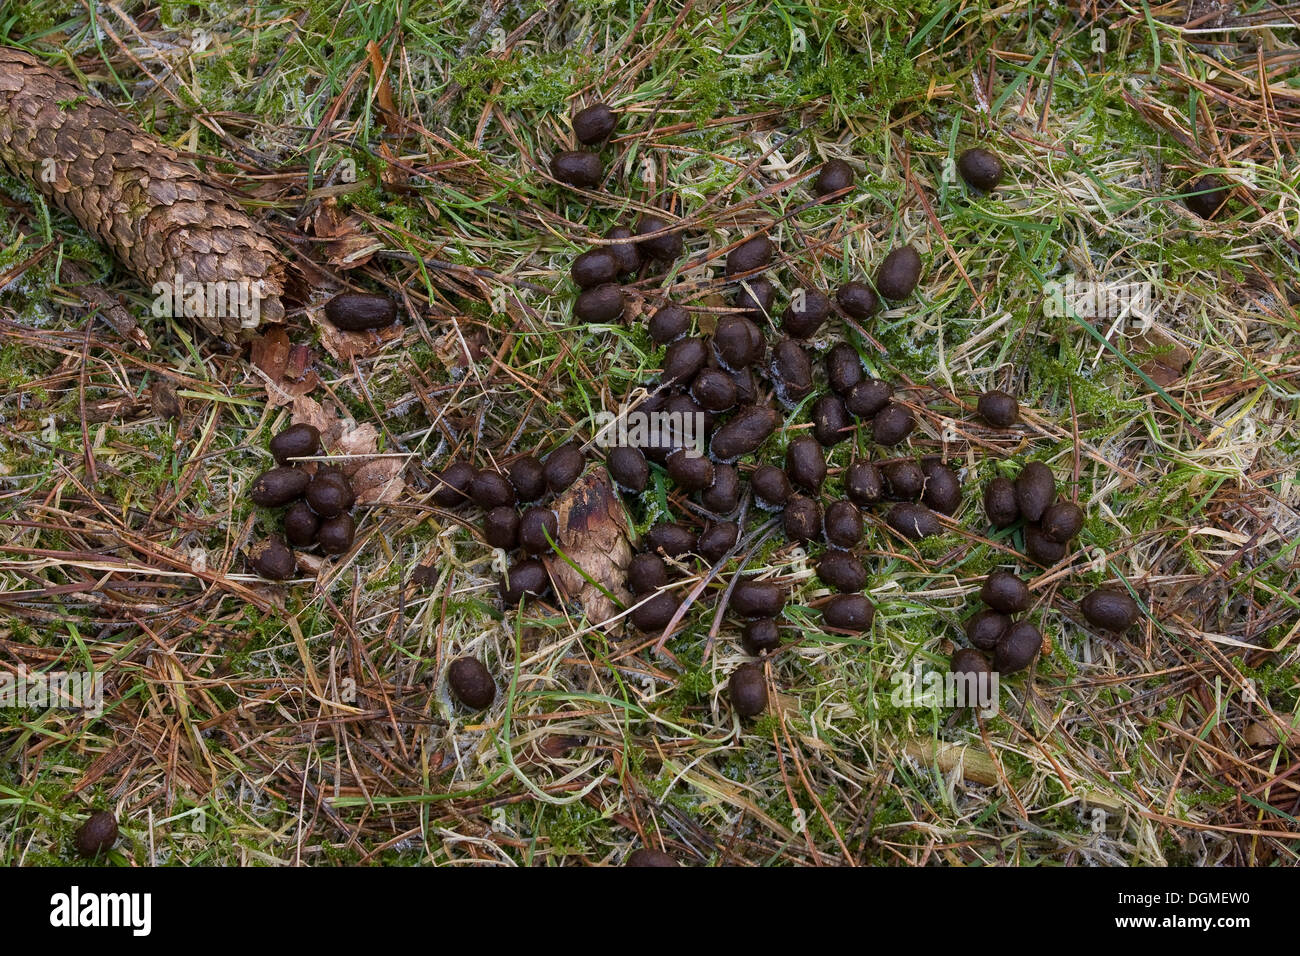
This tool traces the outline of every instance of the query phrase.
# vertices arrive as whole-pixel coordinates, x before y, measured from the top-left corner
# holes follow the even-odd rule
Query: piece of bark
[[[597,467],[571,486],[555,503],[558,519],[559,546],[564,556],[553,554],[546,557],[546,565],[556,590],[563,599],[580,603],[590,623],[599,625],[620,614],[620,605],[627,606],[631,598],[626,586],[626,574],[632,555],[626,519],[621,505],[611,488],[605,468]],[[607,596],[602,588],[614,597]]]
[[[179,284],[184,299],[186,284],[223,283],[256,297],[244,304],[222,297],[207,300],[201,314],[186,316],[212,333],[234,339],[263,322],[282,322],[285,261],[269,238],[228,193],[206,178],[196,167],[106,103],[25,52],[0,45],[0,162],[63,210],[100,241],[156,295]]]

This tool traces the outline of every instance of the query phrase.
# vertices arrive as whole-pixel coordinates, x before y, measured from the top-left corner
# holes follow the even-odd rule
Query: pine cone
[[[160,297],[178,305],[170,314],[191,317],[210,332],[230,338],[263,322],[282,322],[285,261],[264,232],[224,190],[220,189],[174,151],[139,128],[118,111],[22,51],[0,46],[0,160],[111,249],[115,256]]]

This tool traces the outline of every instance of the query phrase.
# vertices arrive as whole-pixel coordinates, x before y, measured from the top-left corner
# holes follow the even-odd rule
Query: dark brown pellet
[[[626,242],[618,242],[605,247],[615,256],[620,274],[625,275],[633,274],[639,270],[642,262],[641,254],[636,243]],[[631,239],[634,235],[634,231],[625,226],[617,226],[610,229],[606,234],[605,238],[613,240]]]
[[[872,504],[882,500],[884,493],[884,481],[879,469],[872,461],[857,459],[850,463],[844,475],[844,488],[848,497],[857,504],[864,505]]]
[[[516,496],[513,487],[508,480],[498,472],[484,468],[476,473],[470,487],[470,496],[479,506],[487,509],[516,504]]]
[[[1029,666],[1037,655],[1042,645],[1042,635],[1038,628],[1025,620],[1011,625],[998,642],[995,651],[995,670],[1004,674],[1017,672]]]
[[[673,522],[659,521],[647,531],[647,544],[653,550],[658,551],[669,557],[680,557],[695,550],[697,543],[696,535],[681,525]]]
[[[888,300],[902,300],[911,295],[919,282],[922,266],[920,255],[914,247],[908,244],[891,251],[882,262],[876,276],[875,287],[880,296]]]
[[[1201,218],[1208,220],[1214,219],[1227,208],[1230,192],[1219,177],[1212,175],[1205,175],[1190,182],[1182,189],[1186,196],[1184,200],[1188,208]]]
[[[828,506],[825,513],[824,524],[827,542],[832,546],[847,549],[854,547],[861,541],[864,531],[862,515],[852,501],[838,500]]]
[[[733,414],[732,418],[718,429],[711,441],[711,451],[718,460],[728,462],[754,451],[770,436],[780,422],[780,417],[774,409],[758,406],[748,406]]]
[[[712,563],[718,563],[734,546],[738,538],[739,526],[733,522],[711,522],[700,535],[696,550],[703,558]]]
[[[290,505],[285,513],[283,524],[286,539],[290,545],[300,548],[308,548],[315,542],[316,534],[320,524],[320,519],[305,501],[299,500]]]
[[[668,433],[673,448],[687,447],[688,443],[686,439],[696,437],[686,431],[686,422],[693,422],[702,429],[701,437],[707,436],[712,430],[716,422],[715,414],[702,406],[688,393],[672,394],[665,404],[664,411],[674,416],[669,427],[661,430]]]
[[[501,595],[504,604],[509,607],[518,605],[526,595],[544,596],[550,589],[550,580],[544,564],[537,559],[529,558],[517,562],[509,567],[501,583]]]
[[[670,261],[681,257],[684,252],[684,242],[681,232],[667,232],[671,227],[669,222],[657,216],[645,215],[638,222],[636,229],[637,235],[649,237],[638,244],[643,255],[663,261]]]
[[[623,863],[625,867],[678,867],[679,865],[675,858],[665,852],[651,849],[641,848],[632,852]]]
[[[782,524],[784,532],[790,540],[802,543],[814,541],[820,538],[822,533],[822,514],[821,507],[815,499],[801,495],[795,494],[787,501],[782,514]]]
[[[559,152],[551,159],[550,168],[552,176],[561,183],[577,188],[590,190],[598,187],[604,175],[603,163],[595,153],[581,150]]]
[[[460,703],[473,710],[482,710],[490,706],[496,695],[496,687],[491,675],[485,665],[474,657],[461,657],[452,662],[448,669],[448,683],[452,693]]]
[[[749,277],[738,284],[733,307],[743,310],[742,316],[760,322],[772,314],[776,296],[776,286],[765,276]]]
[[[775,583],[750,580],[743,580],[735,583],[730,602],[730,608],[737,614],[745,618],[774,618],[779,615],[784,605],[786,596],[784,590]]]
[[[864,380],[864,373],[859,356],[852,346],[843,342],[835,345],[826,356],[825,363],[828,385],[837,394],[845,396],[857,385]]]
[[[468,502],[470,488],[477,471],[471,464],[458,460],[435,476],[434,489],[432,496],[434,503],[442,507],[453,507]]]
[[[703,506],[714,513],[722,515],[730,514],[739,504],[741,489],[739,474],[733,466],[725,464],[717,464],[714,468],[714,480],[712,485],[701,494],[700,501]]]
[[[880,470],[885,480],[889,496],[894,499],[904,501],[914,501],[919,500],[924,490],[925,476],[917,461],[906,459],[882,464]]]
[[[787,447],[786,458],[786,473],[795,486],[814,493],[818,492],[825,480],[827,472],[826,462],[822,449],[816,439],[802,434],[792,439]]]
[[[690,315],[686,309],[674,303],[670,303],[657,310],[651,317],[648,323],[648,331],[652,340],[659,344],[666,344],[679,338],[689,331],[691,323]]]
[[[107,854],[115,844],[120,833],[117,822],[113,815],[106,810],[94,811],[90,816],[75,832],[74,839],[76,850],[79,856],[88,859]]]
[[[752,320],[736,314],[726,314],[719,319],[713,338],[714,350],[721,364],[728,369],[737,370],[745,368],[761,358],[764,346],[762,333]]]
[[[509,550],[514,548],[519,541],[520,517],[513,506],[501,506],[489,510],[483,518],[482,531],[485,542],[492,547]]]
[[[855,174],[853,168],[845,161],[838,159],[832,159],[824,164],[813,182],[812,187],[814,193],[819,196],[823,196],[851,188],[855,180]]]
[[[322,552],[326,554],[337,555],[347,553],[352,547],[355,535],[355,522],[350,514],[344,513],[337,516],[323,520],[320,524],[317,534],[316,540]]]
[[[1021,515],[1027,522],[1038,522],[1054,499],[1056,494],[1055,480],[1052,471],[1042,462],[1029,462],[1022,469],[1015,482],[1017,504]]]
[[[558,541],[558,518],[554,509],[538,506],[525,509],[519,520],[517,534],[518,542],[527,553],[534,555],[545,554],[553,549],[552,541]]]
[[[872,418],[888,406],[893,394],[892,385],[878,379],[868,378],[858,382],[849,389],[845,400],[847,411],[860,418]]]
[[[618,446],[609,451],[606,462],[609,474],[618,485],[634,493],[640,493],[647,487],[649,476],[649,465],[644,454],[639,448],[628,446]]]
[[[316,513],[325,519],[333,518],[350,511],[354,504],[356,496],[349,482],[341,473],[333,471],[318,471],[307,487],[305,494],[306,501]]]
[[[625,308],[625,300],[620,287],[612,283],[607,283],[583,291],[577,298],[574,307],[574,315],[578,320],[588,323],[608,323],[616,321],[623,316]]]
[[[998,570],[989,574],[983,583],[980,594],[981,600],[992,609],[1009,615],[1019,613],[1027,609],[1030,603],[1030,593],[1026,584],[1013,573],[1002,570]]]
[[[961,505],[961,484],[956,472],[942,464],[935,463],[924,468],[925,476],[925,489],[921,500],[934,511],[947,515],[953,515]]]
[[[1002,161],[995,153],[981,147],[975,147],[964,151],[959,157],[956,165],[960,175],[970,186],[985,192],[992,191],[1000,182],[1004,173]]]
[[[814,404],[811,411],[814,436],[822,446],[831,447],[852,435],[853,422],[841,398],[834,394],[827,394],[820,397]]]
[[[758,656],[765,651],[769,652],[774,651],[779,647],[781,642],[779,629],[776,620],[771,618],[760,618],[749,622],[743,627],[741,640],[744,647],[750,654]]]
[[[813,386],[813,367],[807,351],[797,342],[790,338],[782,338],[774,347],[772,353],[772,377],[777,389],[778,396],[782,401],[792,404],[799,402],[811,393]]]
[[[667,459],[667,470],[670,478],[681,487],[689,491],[698,491],[708,488],[713,482],[713,464],[709,459],[689,449],[683,449],[672,452]]]
[[[868,579],[867,572],[859,559],[850,552],[841,550],[829,550],[817,562],[817,573],[821,580],[831,587],[842,592],[857,592],[865,589]]]
[[[773,245],[767,234],[760,234],[752,237],[731,250],[727,255],[725,270],[728,276],[751,272],[764,268],[770,263],[773,253]]]
[[[669,345],[664,358],[662,377],[662,382],[670,384],[684,384],[690,381],[706,364],[708,357],[708,350],[704,340],[697,337],[681,338]]]
[[[911,410],[897,403],[891,402],[873,416],[873,438],[880,445],[891,446],[903,442],[915,428],[916,422]]]
[[[273,535],[252,545],[249,550],[250,563],[257,574],[270,580],[284,580],[292,577],[296,569],[296,561],[292,551],[279,536]]]
[[[1063,559],[1067,552],[1067,545],[1055,542],[1045,536],[1038,525],[1032,524],[1026,524],[1024,528],[1025,552],[1035,562],[1043,566],[1050,566],[1054,565]]]
[[[554,493],[560,493],[568,489],[581,475],[585,467],[585,459],[583,454],[575,444],[566,444],[551,452],[543,462],[544,474],[548,488]]]
[[[736,401],[736,384],[729,374],[723,370],[705,367],[697,373],[691,385],[690,394],[702,407],[712,411],[725,411],[734,406]]]
[[[629,616],[634,627],[643,632],[648,633],[661,631],[666,628],[680,606],[680,599],[671,592],[664,591],[643,599],[643,603],[639,602]]]
[[[758,384],[751,368],[738,369],[729,372],[736,386],[736,406],[754,405],[758,399]]]
[[[830,598],[821,608],[824,624],[830,628],[855,632],[863,632],[869,629],[874,619],[875,609],[873,603],[863,594],[839,594]]]
[[[587,289],[614,282],[619,274],[618,262],[612,253],[605,248],[597,248],[585,252],[576,257],[571,264],[570,273],[573,282],[581,289]]]
[[[1047,508],[1041,519],[1040,526],[1045,536],[1052,541],[1064,544],[1076,537],[1082,528],[1084,520],[1084,513],[1078,505],[1067,501],[1058,501]]]
[[[668,569],[663,559],[656,554],[642,552],[634,556],[628,567],[627,578],[630,591],[635,595],[642,595],[666,587],[669,581]]]
[[[758,467],[751,476],[751,485],[760,506],[772,510],[783,508],[794,491],[788,477],[783,470],[773,465],[766,464]]]
[[[887,523],[898,532],[913,540],[918,540],[943,533],[943,527],[930,509],[923,505],[904,502],[893,506],[886,516]]]
[[[337,295],[327,302],[324,309],[326,317],[336,328],[347,331],[360,331],[385,328],[396,322],[396,303],[385,295],[345,292]]]
[[[761,666],[757,664],[745,664],[737,668],[729,679],[728,689],[733,708],[737,715],[743,718],[756,716],[766,709],[768,701],[766,682]]]
[[[991,426],[1002,428],[1010,428],[1019,421],[1019,407],[1017,399],[1013,395],[1001,390],[989,390],[980,395],[977,404],[977,413]]]
[[[965,630],[968,640],[976,647],[982,650],[993,650],[1010,625],[1010,618],[993,609],[986,609],[976,613],[966,621]]]
[[[797,291],[791,303],[782,315],[782,329],[789,335],[795,338],[804,339],[811,337],[822,326],[830,312],[830,301],[824,293],[814,289]]]
[[[289,426],[273,437],[268,446],[278,465],[292,465],[291,459],[305,458],[317,455],[321,447],[319,430],[314,426],[303,422]]]
[[[1094,626],[1110,632],[1121,633],[1131,628],[1138,618],[1140,613],[1139,607],[1130,595],[1120,590],[1109,588],[1103,588],[1094,591],[1085,596],[1080,603],[1080,608],[1086,619]]]
[[[261,473],[254,482],[249,493],[250,500],[256,505],[264,507],[279,507],[298,499],[304,494],[311,480],[307,473],[295,467],[289,466],[280,466]]]
[[[596,103],[577,112],[572,119],[572,128],[576,139],[581,143],[589,146],[601,143],[610,137],[617,125],[617,114],[605,103]]]
[[[534,456],[527,455],[509,464],[507,470],[509,480],[516,493],[517,501],[526,502],[538,500],[546,493],[547,488],[543,463]]]
[[[841,309],[853,318],[865,320],[880,310],[880,301],[875,291],[870,286],[863,282],[851,281],[843,285],[838,289],[836,298]]]
[[[1003,477],[995,477],[985,488],[983,499],[985,513],[990,523],[996,528],[1005,528],[1017,521],[1020,515],[1015,490],[1015,485],[1010,479]]]
[[[969,648],[962,648],[955,651],[951,659],[951,671],[958,675],[971,675],[976,677],[991,674],[992,670],[986,657],[980,651]],[[963,702],[968,706],[973,702],[970,701]],[[975,689],[978,693],[980,689],[977,685]]]

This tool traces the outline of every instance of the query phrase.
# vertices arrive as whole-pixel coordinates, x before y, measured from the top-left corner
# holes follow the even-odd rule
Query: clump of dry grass
[[[799,7],[786,14],[812,45],[783,65],[784,21],[768,8],[731,4],[727,15],[655,5],[599,23],[592,5],[532,12],[459,6],[400,31],[379,12],[259,10],[259,29],[207,14],[215,46],[198,52],[166,11],[106,22],[102,54],[87,38],[85,18],[29,1],[29,46],[47,56],[70,36],[77,67],[120,104],[135,90],[157,108],[159,134],[212,157],[209,165],[249,195],[318,287],[289,321],[319,381],[311,396],[379,429],[379,450],[409,455],[403,495],[361,508],[357,551],[286,589],[249,576],[240,552],[270,522],[241,499],[294,405],[245,357],[169,323],[145,354],[96,321],[51,271],[55,251],[90,261],[137,312],[148,299],[27,193],[7,207],[0,307],[0,516],[7,531],[0,549],[0,659],[6,671],[93,668],[107,674],[106,713],[97,720],[64,712],[0,714],[0,832],[8,861],[60,861],[82,806],[115,807],[128,837],[120,853],[143,862],[556,864],[620,862],[634,846],[666,847],[685,862],[731,864],[1288,863],[1296,856],[1297,542],[1296,141],[1295,62],[1262,12],[1224,22],[1216,35],[1182,9],[1086,8],[1047,37],[1028,17],[933,4],[890,20],[847,3],[834,21]],[[499,568],[464,514],[433,506],[428,475],[455,453],[482,463],[586,434],[590,412],[615,409],[658,361],[638,319],[671,295],[706,324],[725,302],[718,254],[753,229],[772,224],[783,290],[865,275],[893,243],[915,241],[928,261],[920,296],[863,329],[834,324],[817,344],[847,337],[921,416],[911,449],[962,462],[968,495],[951,532],[918,548],[874,528],[867,549],[878,616],[873,633],[852,639],[822,631],[808,554],[757,527],[745,566],[792,588],[785,621],[798,636],[764,664],[774,705],[759,721],[738,723],[725,700],[726,675],[748,658],[714,602],[729,580],[688,569],[683,592],[700,592],[675,635],[613,643],[572,608],[537,602],[503,616],[495,596]],[[993,566],[1029,568],[1012,536],[988,534],[974,490],[1028,456],[1046,461],[1090,515],[1077,552],[1034,578],[1035,617],[1052,644],[1031,672],[1006,680],[996,717],[893,702],[899,674],[943,669],[984,574]],[[571,322],[565,271],[573,254],[672,193],[684,201],[689,255],[669,275],[632,284],[628,326],[586,329]],[[601,95],[626,117],[606,153],[612,189],[578,198],[545,181],[545,158],[566,142],[569,107]],[[1065,275],[1152,283],[1158,308],[1153,329],[1043,314],[1044,283]],[[387,289],[410,315],[401,333],[355,348],[318,324],[326,286]],[[1150,611],[1126,641],[1087,630],[1075,606],[1087,587],[1118,578]],[[976,201],[943,175],[944,159],[982,139],[1007,157],[1011,180],[995,197]],[[461,653],[479,657],[501,677],[497,702],[478,715],[452,705],[443,671]],[[1239,183],[1234,214],[1207,224],[1175,201],[1187,177],[1208,169]],[[1027,425],[1011,438],[973,423],[974,395],[995,384],[1021,392]],[[815,206],[799,178],[830,155],[855,163],[861,187],[844,202]],[[844,48],[871,49],[874,88],[832,82]],[[182,400],[178,421],[157,417],[148,396],[165,381]],[[632,515],[640,525],[684,500],[658,488]],[[1107,53],[1091,50],[1092,26],[1106,29]],[[358,269],[346,256],[378,246]]]

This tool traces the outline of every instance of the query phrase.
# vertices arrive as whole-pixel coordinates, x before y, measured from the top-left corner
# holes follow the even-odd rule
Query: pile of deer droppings
[[[321,452],[320,430],[310,424],[300,423],[285,428],[270,441],[270,450],[278,466],[262,473],[255,481],[249,495],[251,501],[258,506],[285,509],[282,520],[284,534],[267,536],[250,548],[250,562],[257,573],[268,579],[283,580],[292,577],[297,565],[293,548],[306,549],[318,547],[324,554],[341,555],[351,550],[355,535],[355,521],[350,513],[357,496],[348,480],[335,465],[309,461]]]
[[[649,315],[648,336],[665,350],[660,374],[630,411],[704,423],[707,451],[667,428],[640,446],[622,445],[609,449],[604,464],[616,487],[633,501],[650,487],[653,463],[675,487],[694,495],[691,521],[658,520],[626,570],[633,602],[626,615],[636,630],[649,635],[666,629],[678,616],[682,600],[673,592],[673,571],[686,569],[693,556],[722,569],[747,548],[742,540],[751,502],[759,512],[779,514],[779,527],[790,541],[821,547],[815,571],[835,593],[818,607],[827,630],[850,634],[870,629],[876,608],[863,592],[869,576],[855,549],[863,539],[866,516],[880,519],[897,534],[914,541],[940,534],[963,500],[959,474],[937,455],[855,458],[842,468],[828,469],[827,455],[867,423],[874,443],[890,449],[905,442],[916,427],[914,407],[896,398],[892,384],[869,376],[855,347],[842,340],[819,354],[811,341],[836,312],[856,324],[911,296],[922,277],[922,257],[910,243],[890,250],[871,281],[847,281],[831,297],[817,289],[799,289],[778,315],[776,286],[765,276],[776,250],[765,229],[727,249],[724,271],[734,287],[732,308],[719,316],[711,334],[694,333],[692,313],[669,301]],[[482,510],[481,534],[488,546],[517,553],[502,577],[500,596],[506,608],[550,592],[550,578],[541,557],[555,549],[559,522],[553,501],[582,475],[588,463],[580,446],[565,443],[541,460],[529,453],[506,461],[503,472],[456,459],[438,472],[431,500],[443,508],[474,505]],[[671,198],[663,215],[645,213],[632,227],[618,226],[571,263],[575,318],[591,325],[622,321],[626,304],[620,280],[664,270],[684,255],[683,225],[674,225]],[[272,442],[279,466],[259,478],[252,500],[273,507],[295,502],[284,517],[289,543],[337,554],[351,546],[350,493],[340,474],[321,466],[311,478],[289,461],[317,454],[320,438],[310,426],[294,426]],[[1041,462],[1029,461],[1014,480],[995,477],[983,491],[984,512],[996,530],[1021,522],[1025,555],[1044,568],[1062,560],[1086,516],[1075,502],[1059,499],[1053,472]],[[1031,605],[1027,583],[1006,570],[988,574],[980,594],[986,607],[967,620],[969,646],[953,654],[952,670],[969,674],[1010,673],[1029,667],[1044,642],[1035,624],[1013,618]],[[756,658],[775,651],[783,643],[778,622],[788,595],[780,585],[734,571],[727,608],[742,621],[741,643]],[[382,297],[347,292],[328,303],[325,315],[343,330],[378,329],[396,320],[394,303]],[[1114,634],[1129,629],[1140,615],[1136,602],[1121,590],[1104,588],[1087,595],[1079,606],[1086,620]],[[475,658],[461,657],[449,667],[448,686],[463,706],[483,710],[497,695],[491,672]],[[549,163],[553,179],[576,190],[598,190],[606,174],[598,154],[580,149],[558,152]],[[750,662],[731,673],[728,691],[736,714],[749,718],[767,709],[768,688],[760,665]],[[1003,163],[991,150],[972,147],[958,158],[957,171],[976,194],[994,191],[1003,177]],[[1014,429],[1021,420],[1016,396],[994,388],[979,396],[975,413],[991,429]],[[614,134],[618,115],[599,103],[574,114],[573,134],[585,146],[598,146]],[[853,190],[856,175],[848,163],[834,158],[820,167],[811,188],[822,201],[835,201]],[[293,571],[292,553],[274,537],[254,548],[253,566],[267,578],[285,578]],[[1188,206],[1208,219],[1227,203],[1220,183],[1195,182]],[[788,441],[782,465],[754,458],[782,424],[809,429]],[[674,865],[671,856],[641,849],[627,860],[632,865]],[[825,390],[811,403],[808,427],[789,420],[825,379]],[[320,483],[329,484],[331,495],[321,507]],[[824,495],[828,477],[843,490]]]
[[[779,526],[790,541],[824,546],[815,564],[820,579],[837,593],[819,606],[826,629],[851,634],[870,629],[876,609],[864,593],[869,574],[854,551],[864,536],[864,516],[879,508],[888,527],[912,541],[939,534],[962,502],[961,478],[939,456],[854,459],[844,469],[828,469],[827,454],[867,422],[876,445],[891,447],[904,443],[917,425],[913,407],[895,398],[893,385],[867,375],[855,347],[841,340],[819,358],[809,343],[836,311],[860,322],[913,294],[922,274],[922,258],[911,244],[895,248],[881,261],[873,281],[848,281],[831,297],[817,289],[801,289],[778,315],[776,286],[766,276],[776,249],[765,231],[747,237],[726,252],[725,273],[734,286],[733,308],[719,316],[711,334],[693,334],[693,314],[680,304],[668,301],[648,316],[647,334],[665,350],[660,374],[630,411],[675,413],[667,421],[701,421],[709,438],[707,453],[670,428],[640,446],[622,445],[609,449],[604,464],[616,487],[633,501],[651,486],[652,464],[661,467],[669,483],[693,496],[691,521],[658,520],[626,570],[633,603],[626,616],[640,633],[659,633],[678,619],[682,600],[673,590],[673,571],[688,569],[692,557],[723,567],[740,553],[749,506],[779,514]],[[455,460],[439,473],[433,500],[444,508],[473,503],[483,509],[482,536],[491,547],[522,551],[504,573],[500,594],[506,607],[549,592],[551,581],[539,557],[554,548],[558,517],[544,497],[564,492],[582,473],[586,463],[580,448],[566,444],[541,461],[529,454],[513,459],[503,473]],[[588,324],[622,321],[626,305],[620,279],[667,269],[686,252],[681,229],[664,212],[609,231],[604,242],[575,257],[569,274],[578,291],[573,315]],[[998,477],[984,492],[989,521],[999,530],[1023,520],[1025,553],[1044,567],[1059,561],[1083,525],[1083,511],[1071,501],[1057,500],[1055,478],[1042,462],[1029,462],[1016,481]],[[1041,648],[1042,636],[1033,624],[1010,617],[1028,608],[1029,588],[1008,571],[991,574],[982,594],[990,608],[971,618],[966,629],[972,646],[954,654],[954,670],[1011,672],[1028,667]],[[740,641],[748,652],[759,657],[781,646],[780,616],[787,597],[782,586],[737,571],[729,587],[728,609],[743,622]],[[594,151],[572,150],[557,153],[549,165],[554,179],[580,191],[600,188],[604,166]],[[1081,606],[1089,622],[1111,631],[1123,631],[1137,619],[1137,605],[1121,591],[1103,590],[1087,597]],[[811,428],[788,441],[783,466],[754,459],[768,438],[818,389],[820,363],[827,388],[811,405]],[[728,687],[736,714],[753,717],[767,707],[767,686],[759,666],[749,663],[732,673]],[[1000,159],[987,149],[963,152],[956,167],[973,190],[994,190],[1004,174]],[[585,146],[596,146],[613,135],[618,116],[602,103],[573,116],[574,135]],[[998,389],[980,395],[976,413],[991,428],[1012,429],[1021,420],[1016,398]],[[826,201],[842,197],[854,187],[854,171],[840,159],[823,164],[811,186]],[[452,691],[470,707],[487,706],[492,694],[466,695],[453,680]],[[823,495],[829,477],[839,479],[841,496]]]

